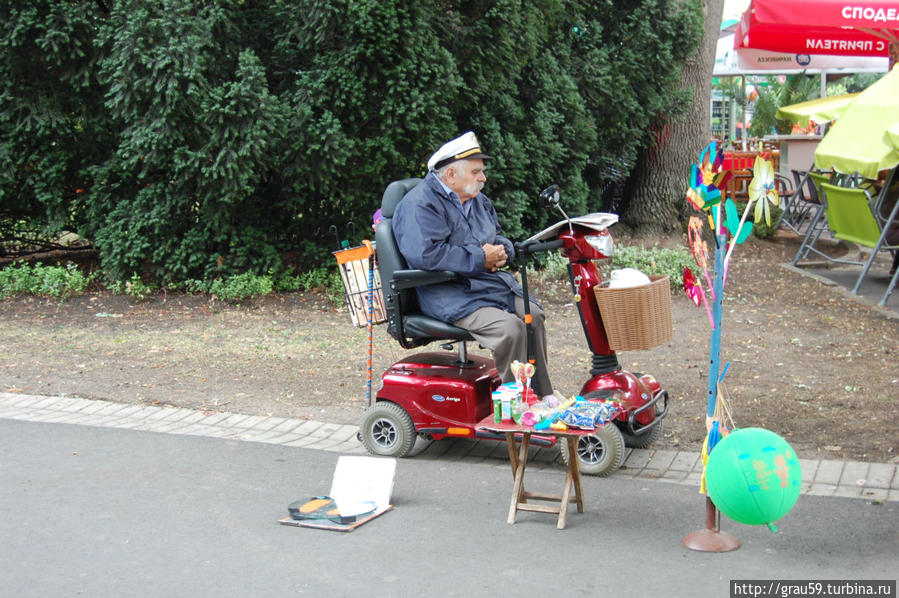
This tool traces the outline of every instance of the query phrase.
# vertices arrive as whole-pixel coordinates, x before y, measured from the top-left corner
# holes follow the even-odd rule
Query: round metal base
[[[728,552],[740,548],[741,544],[736,538],[726,532],[712,529],[700,529],[689,534],[683,538],[682,543],[685,547],[691,550],[706,552]]]

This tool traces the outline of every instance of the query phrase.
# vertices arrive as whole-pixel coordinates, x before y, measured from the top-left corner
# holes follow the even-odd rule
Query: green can
[[[494,422],[497,423],[502,423],[502,397],[501,393],[497,392],[493,392],[492,395],[493,406]]]

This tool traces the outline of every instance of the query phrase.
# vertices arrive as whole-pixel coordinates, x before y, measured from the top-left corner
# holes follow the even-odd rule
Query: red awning
[[[899,5],[893,0],[868,0],[857,2],[850,0],[751,0],[748,10],[743,14],[735,32],[735,46],[798,54],[822,54],[852,56],[887,56],[890,42],[899,40]]]
[[[895,0],[752,0],[749,10],[754,10],[756,20],[766,23],[803,24],[810,27],[849,27],[857,29],[899,29],[899,7]]]

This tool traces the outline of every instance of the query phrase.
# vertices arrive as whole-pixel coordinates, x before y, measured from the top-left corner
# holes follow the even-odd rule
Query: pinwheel
[[[692,167],[690,181],[690,186],[687,191],[687,199],[692,206],[697,210],[706,210],[720,202],[721,196],[721,192],[714,184],[710,185],[706,182],[706,177],[701,167],[693,163]]]
[[[730,257],[736,245],[742,243],[752,233],[753,223],[746,223],[747,216],[751,207],[755,202],[755,222],[759,223],[763,217],[770,227],[771,219],[769,203],[776,205],[779,200],[775,185],[773,166],[771,161],[758,157],[753,167],[753,177],[749,185],[749,199],[742,215],[738,221],[736,207],[729,198],[725,205],[727,221],[727,227],[733,238],[725,257],[724,266],[724,280],[726,280]]]
[[[724,153],[717,151],[717,145],[712,141],[703,151],[700,155],[699,164],[692,165],[690,187],[687,192],[687,200],[698,210],[707,210],[721,202],[721,190],[727,183],[732,173],[728,171],[722,171]]]
[[[753,178],[749,185],[748,192],[750,202],[755,202],[754,222],[758,223],[763,219],[770,228],[771,222],[771,213],[770,206],[779,204],[779,197],[775,185],[775,176],[772,162],[758,157],[755,162],[753,169]]]
[[[686,196],[689,203],[697,210],[706,211],[711,227],[717,231],[716,223],[720,222],[720,204],[722,195],[721,191],[727,184],[732,174],[729,170],[722,172],[724,153],[718,151],[717,144],[713,141],[704,149],[700,155],[699,163],[692,166],[689,186]],[[719,217],[713,220],[711,208],[717,205],[719,209]]]
[[[696,263],[702,270],[709,288],[709,293],[713,301],[715,300],[714,288],[708,270],[708,247],[705,241],[702,237],[703,233],[703,224],[700,218],[691,216],[688,222],[688,240],[692,254]]]
[[[715,325],[711,310],[701,284],[698,284],[694,275],[689,267],[685,266],[683,273],[683,287],[688,297],[698,306],[702,304],[706,309],[712,329],[714,329]]]

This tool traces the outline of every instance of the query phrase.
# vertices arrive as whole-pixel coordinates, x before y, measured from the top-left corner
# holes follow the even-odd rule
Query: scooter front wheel
[[[579,471],[583,474],[604,477],[609,476],[620,467],[623,462],[625,447],[624,439],[620,431],[614,424],[610,423],[595,430],[594,434],[579,437],[577,443],[577,454]],[[563,461],[568,465],[570,457],[568,453],[567,443],[559,442]]]
[[[394,403],[386,401],[379,401],[366,410],[360,429],[361,440],[367,451],[374,455],[402,458],[408,455],[414,446],[416,438],[414,423],[406,411]]]

